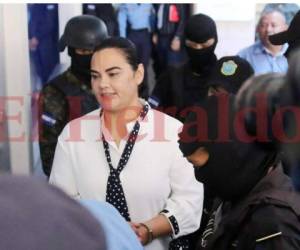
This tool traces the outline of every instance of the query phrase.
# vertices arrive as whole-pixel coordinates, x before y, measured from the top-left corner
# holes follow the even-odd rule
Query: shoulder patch
[[[238,66],[233,60],[228,60],[230,61],[223,62],[221,70],[221,73],[226,76],[234,75]]]

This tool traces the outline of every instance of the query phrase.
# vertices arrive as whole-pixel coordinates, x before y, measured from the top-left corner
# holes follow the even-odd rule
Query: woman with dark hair
[[[149,104],[138,97],[138,86],[143,81],[144,71],[143,65],[138,63],[135,46],[128,40],[123,38],[111,38],[106,40],[98,47],[93,55],[91,66],[92,86],[95,95],[102,108],[94,111],[69,123],[60,136],[56,150],[53,168],[50,178],[50,182],[60,187],[73,197],[98,200],[105,200],[115,206],[122,216],[128,221],[147,250],[155,250],[174,249],[179,249],[187,243],[180,237],[198,229],[202,212],[203,194],[202,184],[197,182],[194,176],[193,168],[181,154],[177,144],[178,138],[177,134],[181,126],[180,122],[173,118],[150,108]],[[170,235],[177,240],[172,241]]]

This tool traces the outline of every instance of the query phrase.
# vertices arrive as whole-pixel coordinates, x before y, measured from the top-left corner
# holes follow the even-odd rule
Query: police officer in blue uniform
[[[102,20],[103,20],[107,27],[107,29],[109,36],[119,36],[119,30],[117,18],[116,14],[116,10],[115,10],[113,5],[111,4],[102,4],[104,3],[98,4],[94,4],[88,3],[90,4],[83,4],[83,14],[93,15],[96,16]]]
[[[29,13],[30,17],[29,22],[29,43],[31,51],[32,58],[36,69],[37,75],[41,78],[42,84],[46,83],[54,68],[59,62],[58,39],[58,4],[33,4],[29,6]]]
[[[89,15],[82,15],[71,18],[66,25],[64,32],[59,41],[59,47],[61,52],[67,47],[69,56],[71,57],[71,67],[45,85],[42,90],[39,99],[39,142],[43,171],[48,176],[50,175],[57,139],[65,125],[71,120],[79,117],[97,108],[98,104],[91,90],[90,75],[90,62],[93,51],[102,41],[108,37],[106,27],[103,21],[96,17]]]
[[[138,55],[138,59],[144,66],[145,72],[145,76],[143,81],[139,88],[139,95],[144,98],[148,98],[148,70],[147,70],[150,58],[151,52],[151,33],[152,29],[151,24],[151,20],[153,19],[154,11],[152,4],[120,4],[118,12],[118,18],[120,34],[121,37],[127,38],[132,41],[135,45],[137,49]]]

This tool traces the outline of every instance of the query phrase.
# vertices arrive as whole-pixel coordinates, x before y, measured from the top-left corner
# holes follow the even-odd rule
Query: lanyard
[[[116,170],[112,164],[109,147],[108,143],[105,139],[103,132],[102,137],[103,145],[107,162],[109,166],[110,172],[108,179],[107,185],[106,196],[106,201],[113,205],[127,221],[130,221],[130,217],[126,200],[122,185],[120,179],[120,174],[126,165],[132,152],[134,146],[140,129],[140,124],[137,120],[128,138],[124,151],[123,151]],[[139,116],[141,120],[145,117],[149,109],[149,105],[144,105],[144,106]]]

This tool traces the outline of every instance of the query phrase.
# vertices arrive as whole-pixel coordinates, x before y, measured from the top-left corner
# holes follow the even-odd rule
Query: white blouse
[[[174,215],[179,227],[179,232],[175,233],[174,227],[172,237],[175,238],[193,232],[198,229],[201,218],[203,202],[203,185],[196,181],[192,165],[183,157],[178,146],[178,133],[182,126],[180,122],[169,116],[150,108],[147,115],[141,123],[139,135],[127,164],[119,175],[125,195],[132,222],[144,222],[156,216],[163,210],[168,210],[167,217]],[[101,138],[102,130],[109,146],[113,165],[116,169],[127,140],[122,140],[118,148],[105,127],[103,119],[99,118],[100,110],[98,109],[67,124],[58,139],[50,180],[51,183],[60,187],[72,197],[105,201],[107,180],[109,173],[109,167],[107,163]],[[147,250],[167,250],[171,237],[161,237],[154,240],[144,248]],[[127,128],[130,133],[135,122],[127,123]]]

